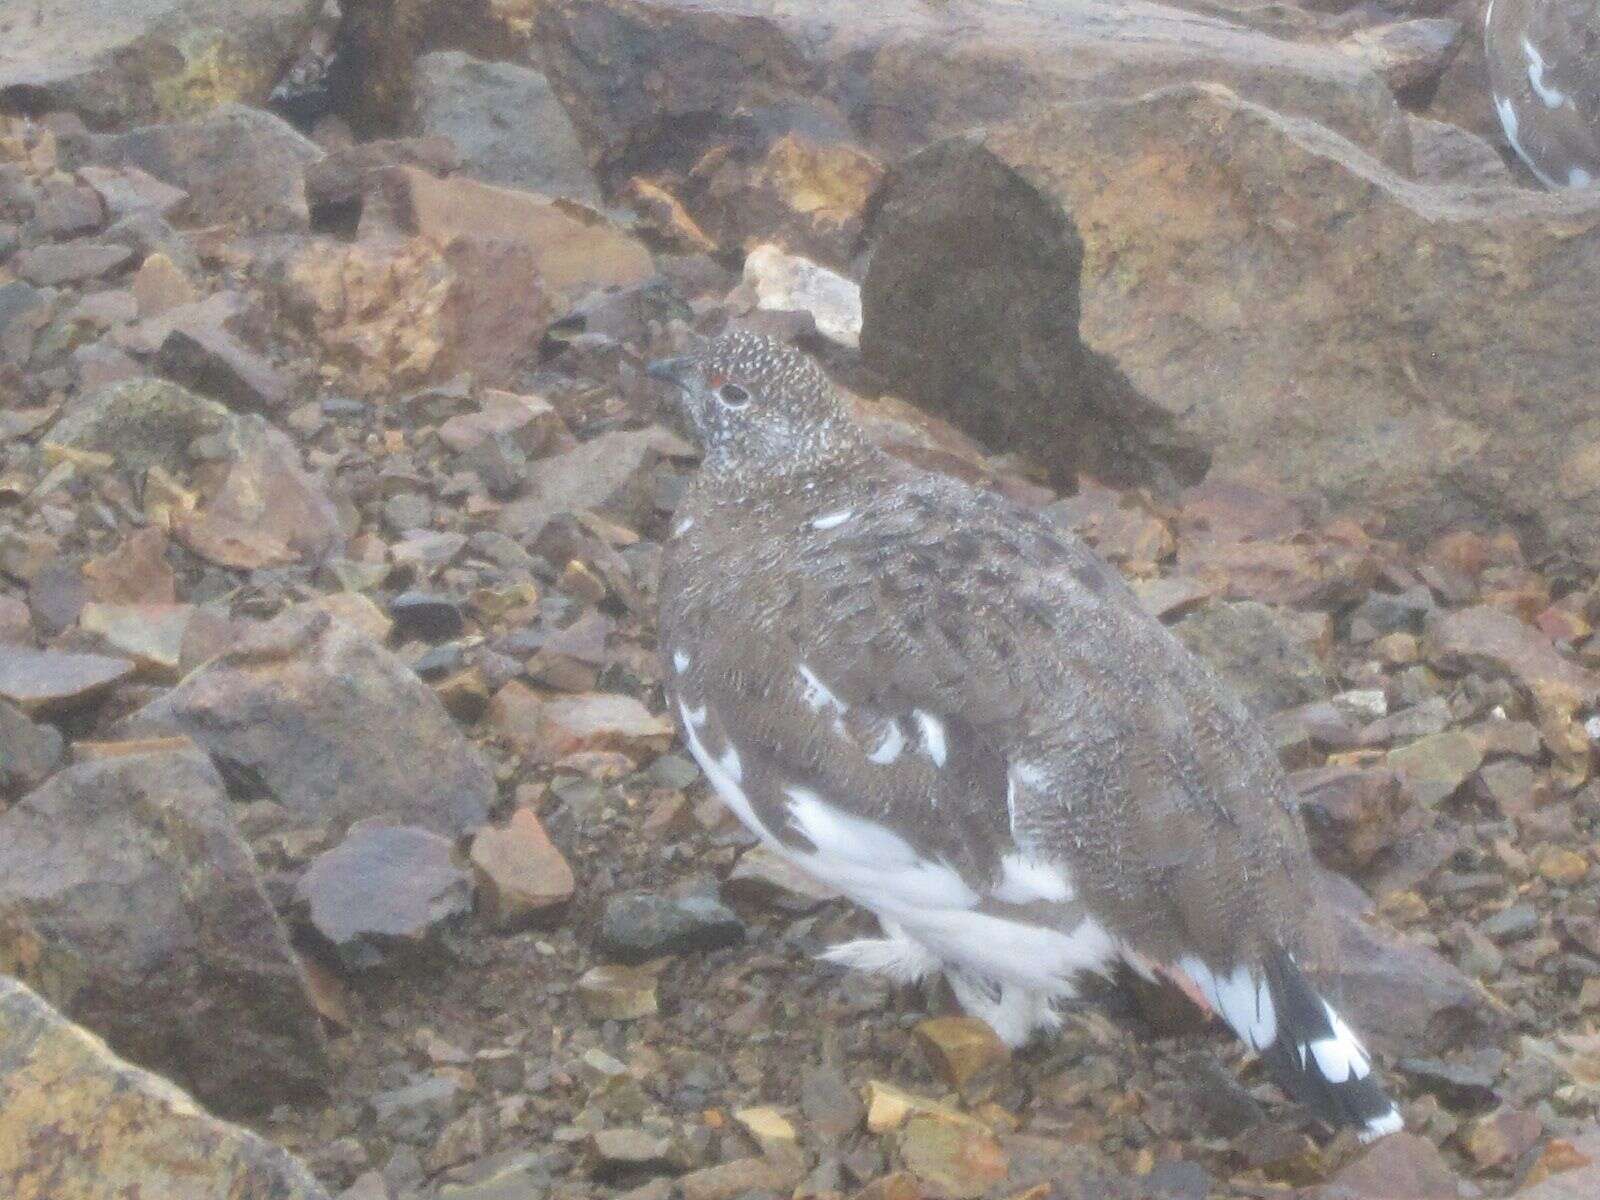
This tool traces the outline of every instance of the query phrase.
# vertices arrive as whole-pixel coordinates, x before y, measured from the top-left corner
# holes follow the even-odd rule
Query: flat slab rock
[[[0,974],[0,1087],[0,1111],[6,1115],[0,1140],[0,1193],[12,1200],[124,1200],[137,1194],[171,1200],[328,1200],[328,1195],[306,1168],[285,1151],[244,1128],[210,1116],[172,1082],[120,1059],[101,1039],[67,1020],[24,984]]]
[[[453,837],[483,824],[495,789],[490,770],[447,713],[437,696],[397,657],[348,624],[310,607],[291,611],[252,631],[240,645],[187,676],[178,686],[122,722],[114,736],[131,737],[183,733],[303,819],[341,829],[362,818],[380,816]]]
[[[452,842],[425,829],[363,823],[355,826],[341,844],[315,858],[296,886],[295,900],[309,926],[347,969],[360,971],[394,967],[430,956],[439,949],[439,937],[447,924],[465,917],[471,910],[471,878],[452,861]]]
[[[134,664],[128,660],[101,655],[37,650],[25,647],[0,644],[0,698],[9,701],[27,713],[58,711],[90,700],[133,673]]]
[[[191,749],[115,757],[68,766],[0,816],[0,963],[23,965],[20,973],[76,1019],[108,1038],[120,1053],[182,1081],[211,1105],[231,1111],[251,1111],[317,1091],[327,1066],[319,1021],[285,929],[262,889],[251,852],[236,828],[222,779],[208,760]]]

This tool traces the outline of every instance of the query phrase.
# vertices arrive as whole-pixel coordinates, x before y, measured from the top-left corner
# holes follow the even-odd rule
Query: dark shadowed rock
[[[144,754],[70,766],[0,817],[0,958],[77,1020],[103,1034],[124,1055],[179,1079],[210,1104],[234,1110],[254,1110],[319,1089],[326,1069],[321,1032],[301,969],[255,871],[251,853],[235,828],[221,778],[206,759],[190,751]]]
[[[391,968],[436,956],[441,949],[439,939],[446,926],[464,917],[471,909],[471,878],[452,862],[452,842],[424,829],[363,823],[353,827],[341,844],[315,858],[296,886],[296,901],[308,926],[346,969],[357,971]]]
[[[306,820],[341,828],[364,817],[385,816],[453,836],[482,824],[495,789],[489,771],[435,696],[399,659],[350,626],[318,610],[298,610],[261,627],[123,723],[127,734],[186,733],[228,767]]]
[[[713,894],[706,891],[675,898],[647,892],[637,892],[610,897],[603,908],[598,936],[599,948],[608,955],[623,962],[640,962],[663,955],[716,949],[737,943],[745,936],[742,921]]]
[[[194,323],[173,330],[161,343],[155,365],[167,377],[204,395],[213,396],[235,410],[271,410],[283,406],[290,398],[291,383],[273,365],[220,326]]]
[[[135,1195],[159,1196],[166,1200],[328,1200],[328,1195],[308,1170],[285,1151],[246,1129],[210,1116],[173,1083],[123,1060],[96,1036],[67,1020],[24,984],[0,975],[0,1096],[6,1119],[0,1142],[0,1191],[11,1200],[124,1200]]]

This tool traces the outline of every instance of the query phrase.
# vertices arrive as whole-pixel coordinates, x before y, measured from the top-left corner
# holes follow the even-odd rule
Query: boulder
[[[142,484],[144,473],[154,466],[179,479],[192,470],[191,446],[198,438],[209,438],[227,463],[195,511],[174,513],[174,534],[196,552],[222,565],[246,569],[302,558],[321,560],[343,542],[337,510],[320,485],[302,466],[299,451],[289,437],[257,415],[237,415],[218,403],[197,396],[174,383],[140,378],[113,384],[75,399],[50,432],[51,439],[63,445],[113,455],[116,465]]]
[[[1477,984],[1435,951],[1384,928],[1372,919],[1372,904],[1353,882],[1318,868],[1315,877],[1319,905],[1326,920],[1327,942],[1315,971],[1325,994],[1369,1045],[1388,1056],[1437,1054],[1496,1041],[1509,1025],[1506,1016]]]
[[[458,51],[440,51],[421,56],[416,62],[415,93],[418,132],[425,136],[446,136],[460,149],[462,172],[484,182],[600,205],[602,198],[571,123],[543,72],[513,63],[485,62]]]
[[[316,857],[296,886],[295,900],[307,926],[345,969],[359,972],[439,959],[443,930],[464,918],[471,908],[471,878],[452,862],[452,842],[424,829],[360,822],[339,845]]]
[[[765,0],[556,0],[538,8],[534,28],[550,75],[607,189],[619,189],[630,176],[664,170],[687,171],[716,146],[743,156],[794,130],[833,138],[850,133],[881,159],[893,160],[938,138],[1014,117],[1021,111],[1096,97],[1135,96],[1167,84],[1200,79],[1221,81],[1262,104],[1317,119],[1402,166],[1407,148],[1400,112],[1382,79],[1352,58],[1279,40],[1221,19],[1123,0],[984,0],[955,6],[900,0],[866,6],[847,0],[776,6]]]
[[[491,772],[452,721],[436,695],[402,661],[351,626],[315,608],[295,609],[257,629],[122,723],[120,737],[186,733],[240,779],[261,790],[306,821],[340,830],[363,817],[385,816],[453,837],[482,824],[495,791]]]
[[[116,135],[91,135],[82,145],[72,147],[75,164],[108,167],[133,167],[187,193],[187,198],[173,208],[174,218],[199,225],[230,224],[247,231],[281,232],[304,231],[309,223],[305,172],[323,157],[323,151],[276,115],[239,104],[228,104],[190,120],[140,127]]]
[[[447,245],[467,239],[494,247],[506,244],[527,248],[545,290],[570,302],[600,287],[626,287],[644,282],[655,274],[654,262],[643,244],[615,226],[600,213],[581,204],[535,193],[494,186],[461,176],[440,179],[419,168],[401,165],[388,168],[381,174],[383,192],[404,231]]]
[[[256,873],[253,858],[233,822],[222,779],[208,761],[191,750],[131,755],[73,764],[0,816],[0,967],[21,975],[75,1019],[100,1033],[128,1058],[177,1078],[209,1104],[235,1111],[250,1111],[307,1095],[320,1087],[327,1067],[319,1022],[299,963]]]
[[[118,1057],[100,1038],[65,1019],[26,985],[0,974],[0,1110],[0,1191],[12,1200],[122,1200],[135,1195],[159,1196],[166,1200],[329,1200],[310,1172],[285,1151],[246,1129],[208,1115],[175,1085]]]
[[[1011,122],[974,143],[937,146],[903,166],[871,232],[876,245],[863,290],[863,355],[914,397],[1033,444],[1053,469],[1133,442],[1145,458],[1181,458],[1345,506],[1381,507],[1394,534],[1416,539],[1469,518],[1533,520],[1533,538],[1582,555],[1600,551],[1600,432],[1591,422],[1592,385],[1600,360],[1587,315],[1600,254],[1600,193],[1548,196],[1507,189],[1460,189],[1415,183],[1329,128],[1266,108],[1215,84],[1059,106],[1045,118]],[[1037,270],[1012,285],[990,281],[991,262],[971,258],[940,281],[942,295],[959,297],[982,287],[983,313],[928,298],[929,261],[952,260],[944,229],[1039,229],[1031,259],[1046,263],[1053,244],[1066,308],[1078,236],[1082,235],[1081,338],[1132,383],[1133,399],[1084,376],[1079,357],[1059,350],[1038,357],[1012,329],[1018,309],[1036,314]],[[895,194],[937,200],[939,216],[901,235]],[[952,386],[952,364],[984,359],[988,392],[963,396]],[[969,186],[984,152],[992,187]],[[959,205],[945,198],[945,187],[969,189]]]
[[[481,383],[500,387],[512,381],[517,363],[537,346],[556,309],[530,245],[462,234],[441,244],[427,237],[375,237],[351,244],[317,238],[297,244],[268,270],[287,315],[320,343],[325,361],[344,371],[344,385],[374,396],[472,371]]]
[[[0,106],[77,112],[91,127],[113,127],[198,113],[225,101],[263,102],[270,92],[283,65],[307,33],[322,4],[316,0],[260,0],[245,6],[226,0],[41,0],[7,19],[0,16]]]

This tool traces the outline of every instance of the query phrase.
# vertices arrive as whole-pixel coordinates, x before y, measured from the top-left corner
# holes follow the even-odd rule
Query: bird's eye
[[[718,397],[725,406],[736,409],[745,407],[750,401],[750,395],[748,391],[736,384],[730,383],[723,385],[718,391]]]

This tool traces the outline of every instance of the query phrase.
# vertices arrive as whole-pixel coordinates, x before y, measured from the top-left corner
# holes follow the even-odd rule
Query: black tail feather
[[[1276,1037],[1259,1052],[1276,1083],[1331,1126],[1354,1126],[1366,1140],[1400,1128],[1399,1112],[1383,1090],[1364,1046],[1314,989],[1289,954],[1279,950],[1268,954],[1263,972],[1276,1016]]]

